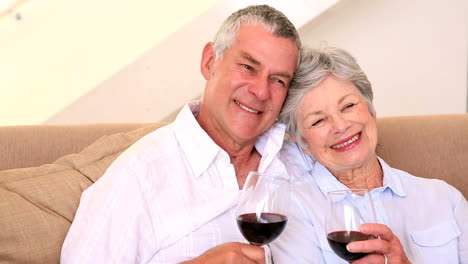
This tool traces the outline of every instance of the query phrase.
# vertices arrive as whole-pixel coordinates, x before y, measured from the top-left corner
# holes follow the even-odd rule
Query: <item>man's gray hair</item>
[[[287,132],[296,139],[301,147],[308,148],[304,141],[299,131],[297,121],[297,111],[303,99],[307,92],[320,84],[326,77],[331,75],[343,81],[349,81],[353,83],[365,99],[369,110],[374,117],[375,111],[372,103],[373,99],[373,93],[371,84],[353,56],[346,51],[338,48],[326,46],[316,48],[303,48],[302,51],[300,63],[296,71],[290,87],[288,91],[288,94],[280,114],[279,120],[287,125]]]
[[[269,32],[276,36],[290,39],[295,42],[300,51],[301,45],[299,35],[295,27],[283,13],[274,8],[267,5],[252,5],[232,13],[224,22],[215,36],[214,41],[214,51],[217,59],[221,59],[224,53],[236,40],[241,24],[260,25],[264,27]]]

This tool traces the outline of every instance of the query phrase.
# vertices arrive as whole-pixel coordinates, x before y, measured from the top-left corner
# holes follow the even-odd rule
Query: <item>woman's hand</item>
[[[352,263],[356,264],[372,263],[379,264],[407,264],[411,263],[405,253],[402,245],[398,237],[394,235],[392,231],[387,226],[382,224],[369,223],[361,225],[361,232],[381,238],[363,241],[358,241],[348,244],[347,249],[351,252],[365,252],[370,254]],[[385,258],[386,255],[387,261]]]

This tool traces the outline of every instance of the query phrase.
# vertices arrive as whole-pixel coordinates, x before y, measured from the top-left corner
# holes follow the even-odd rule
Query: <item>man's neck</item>
[[[231,142],[226,140],[226,138],[220,138],[212,137],[216,144],[228,153],[231,163],[234,167],[236,174],[238,185],[241,190],[244,184],[246,179],[249,172],[258,170],[261,158],[261,154],[256,150],[255,146],[255,142],[250,142],[247,144],[236,144],[236,142]]]
[[[250,153],[239,156],[230,156],[231,158],[231,162],[233,165],[235,169],[239,189],[243,189],[242,188],[248,175],[250,171],[257,171],[260,163],[261,157],[260,153],[259,153],[254,147]]]
[[[200,112],[200,113],[196,118],[202,128],[218,146],[227,152],[235,169],[238,184],[240,189],[242,188],[249,172],[257,170],[260,164],[261,156],[259,152],[255,148],[257,138],[253,139],[245,140],[228,136],[228,133],[220,126],[216,126],[214,122],[209,122],[209,117]]]

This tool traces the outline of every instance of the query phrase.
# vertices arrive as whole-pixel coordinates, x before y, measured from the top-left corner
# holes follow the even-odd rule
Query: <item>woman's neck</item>
[[[332,174],[342,183],[351,189],[367,189],[371,190],[383,186],[383,172],[379,162],[376,156],[368,162],[359,168],[355,168],[350,170],[336,171],[331,171]]]

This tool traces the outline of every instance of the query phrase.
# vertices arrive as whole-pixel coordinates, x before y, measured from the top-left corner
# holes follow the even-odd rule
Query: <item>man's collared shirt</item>
[[[407,256],[412,263],[435,263],[468,263],[468,203],[461,193],[453,187],[441,180],[420,178],[399,170],[392,168],[379,158],[380,163],[383,170],[383,187],[371,190],[371,194],[374,204],[377,218],[377,222],[387,225],[400,240]],[[277,259],[283,263],[326,263],[335,264],[348,262],[341,259],[333,252],[328,243],[325,230],[326,193],[330,191],[349,189],[335,178],[325,167],[302,152],[296,144],[290,143],[285,143],[281,152],[281,157],[295,183],[292,188],[292,203],[289,221],[280,241],[272,249],[274,253],[293,243],[302,245],[302,247],[289,247],[287,254],[280,254]]]
[[[79,207],[62,249],[61,263],[177,263],[197,257],[209,249],[226,242],[247,242],[242,236],[236,224],[236,208],[239,190],[234,168],[230,161],[229,155],[212,140],[199,125],[195,118],[198,114],[200,103],[193,103],[184,107],[174,122],[145,136],[120,155],[101,178],[83,193]],[[258,170],[266,172],[286,175],[286,170],[278,156],[283,140],[285,128],[283,124],[276,124],[257,139],[255,147],[262,156]]]

